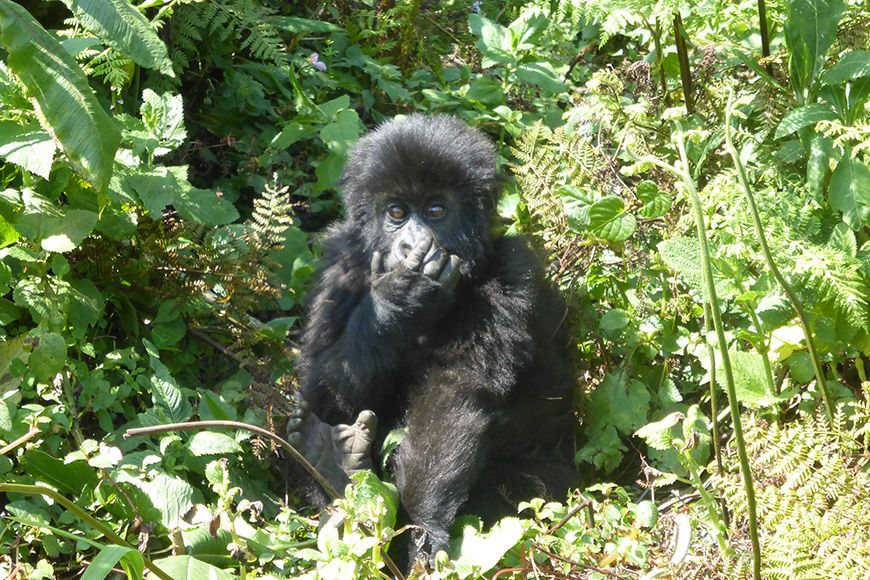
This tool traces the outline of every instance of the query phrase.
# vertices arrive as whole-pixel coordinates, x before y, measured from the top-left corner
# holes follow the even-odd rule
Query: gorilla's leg
[[[374,412],[363,410],[352,425],[343,424],[329,425],[308,409],[308,405],[303,402],[292,412],[287,422],[287,439],[337,490],[342,491],[349,482],[349,476],[361,470],[373,468],[371,453],[371,449],[376,433],[377,420]]]
[[[409,566],[418,558],[428,559],[437,552],[448,547],[449,529],[477,480],[487,458],[493,412],[473,396],[468,396],[454,385],[430,385],[412,402],[408,416],[408,430],[405,438],[398,448],[395,463],[395,473],[401,501],[412,522],[423,529],[412,532],[409,554]]]

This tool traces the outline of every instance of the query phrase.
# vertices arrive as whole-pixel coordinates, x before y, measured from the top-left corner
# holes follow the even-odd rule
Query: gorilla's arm
[[[426,532],[411,549],[412,559],[420,554],[434,555],[437,550],[446,548],[450,526],[478,480],[482,466],[486,465],[497,429],[503,428],[507,402],[518,375],[531,362],[535,349],[533,308],[543,283],[534,253],[520,240],[499,240],[491,278],[475,288],[475,296],[460,296],[448,324],[459,334],[434,354],[439,363],[428,375],[408,413],[406,436],[396,455],[396,477],[402,503],[414,522]]]

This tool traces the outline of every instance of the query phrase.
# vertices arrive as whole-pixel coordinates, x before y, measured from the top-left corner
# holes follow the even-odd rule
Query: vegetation
[[[286,483],[278,444],[261,432],[213,423],[161,433],[148,427],[188,421],[236,421],[280,433],[295,384],[293,361],[307,283],[317,263],[317,233],[342,212],[337,183],[347,151],[368,126],[411,111],[453,114],[486,131],[497,145],[506,180],[498,228],[531,236],[549,258],[549,274],[568,297],[572,355],[578,369],[576,458],[584,478],[565,498],[527,498],[512,516],[487,529],[472,513],[457,524],[451,553],[440,554],[434,571],[411,573],[428,578],[860,578],[870,569],[869,383],[864,359],[870,348],[870,8],[860,0],[649,2],[639,0],[278,2],[274,0],[68,0],[45,2],[0,0],[0,504],[0,574],[14,578],[370,578],[395,576],[387,545],[402,533],[395,487],[364,472],[326,514],[313,513]]]

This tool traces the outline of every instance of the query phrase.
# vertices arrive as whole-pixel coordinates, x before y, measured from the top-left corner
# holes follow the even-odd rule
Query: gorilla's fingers
[[[423,265],[423,273],[430,278],[436,278],[447,263],[449,256],[445,250],[437,249],[432,255],[430,259]]]
[[[413,271],[419,270],[425,257],[434,243],[432,236],[425,236],[427,237],[411,251],[405,259],[403,263],[406,268]]]
[[[382,254],[378,251],[374,251],[372,256],[371,269],[371,273],[373,279],[384,273],[384,267]]]
[[[446,290],[453,290],[458,283],[460,276],[460,261],[459,257],[455,255],[451,255],[449,259],[449,263],[445,265],[437,279],[437,280]]]

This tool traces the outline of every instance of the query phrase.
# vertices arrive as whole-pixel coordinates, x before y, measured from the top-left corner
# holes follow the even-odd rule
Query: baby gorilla
[[[559,294],[545,283],[538,258],[521,237],[492,237],[491,228],[499,187],[492,146],[482,134],[451,117],[414,115],[387,123],[360,140],[351,153],[342,181],[348,216],[326,233],[322,267],[312,297],[299,363],[301,405],[288,422],[289,439],[341,491],[354,471],[373,467],[371,449],[380,449],[386,434],[397,427],[406,427],[405,437],[389,463],[407,519],[416,526],[409,557],[428,556],[447,547],[449,529],[460,510],[481,515],[487,522],[516,510],[516,502],[533,496],[560,495],[574,482],[571,402],[574,381],[566,362],[561,324],[565,311]],[[311,485],[311,496],[321,504],[328,499]]]

